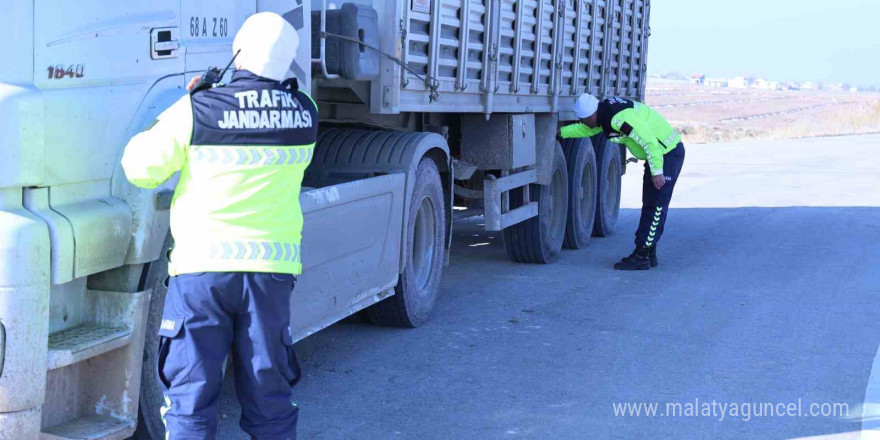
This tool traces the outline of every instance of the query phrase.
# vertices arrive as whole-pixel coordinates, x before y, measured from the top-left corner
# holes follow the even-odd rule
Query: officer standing
[[[646,161],[644,174],[641,217],[635,240],[636,250],[613,266],[618,270],[645,270],[658,265],[657,246],[663,231],[672,194],[683,164],[685,153],[680,134],[658,113],[642,103],[620,98],[611,98],[600,101],[592,95],[586,93],[579,96],[574,105],[574,114],[581,122],[562,127],[559,134],[564,138],[589,137],[603,132],[611,141],[624,144],[635,157]]]
[[[169,439],[214,439],[217,431],[217,414],[224,360],[232,349],[236,392],[242,408],[240,427],[255,439],[295,439],[298,409],[291,401],[291,388],[301,376],[289,330],[291,293],[301,268],[301,234],[303,218],[298,198],[304,171],[311,161],[318,128],[317,108],[310,96],[299,90],[295,79],[286,79],[300,40],[294,28],[276,13],[257,13],[246,20],[232,43],[236,70],[229,85],[197,91],[180,99],[158,117],[151,127],[130,139],[121,161],[128,180],[142,188],[155,188],[179,171],[179,180],[171,206],[171,231],[176,243],[169,263],[170,280],[159,332],[158,375],[167,390],[161,413]],[[187,87],[192,91],[198,78]]]

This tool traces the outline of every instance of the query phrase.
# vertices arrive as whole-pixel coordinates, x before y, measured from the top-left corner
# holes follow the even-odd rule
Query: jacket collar
[[[232,80],[229,82],[232,83],[239,81],[255,81],[266,82],[279,83],[273,79],[259,76],[247,70],[236,70],[232,75]]]
[[[273,80],[274,79],[259,76],[247,70],[238,70],[233,73],[230,84],[240,81],[255,81],[265,83],[270,83],[279,84],[284,88],[298,91],[299,89],[298,81],[296,77],[292,77],[280,82]]]

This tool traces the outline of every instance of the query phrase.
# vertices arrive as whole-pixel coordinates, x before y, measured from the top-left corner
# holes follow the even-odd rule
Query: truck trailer
[[[297,29],[301,43],[289,71],[319,104],[320,137],[313,151],[294,155],[281,151],[246,157],[250,161],[311,159],[300,198],[305,218],[301,258],[304,268],[291,301],[291,344],[357,312],[379,325],[415,327],[427,321],[436,299],[456,220],[482,215],[486,231],[501,231],[508,258],[521,263],[552,263],[564,248],[583,249],[593,237],[612,234],[618,214],[625,150],[604,138],[557,140],[557,127],[575,119],[570,107],[581,92],[641,100],[645,86],[650,0],[312,0],[177,0],[72,2],[12,0],[0,15],[4,60],[0,73],[0,320],[0,439],[82,439],[165,438],[159,412],[163,388],[156,374],[157,335],[167,284],[167,254],[173,242],[167,217],[177,178],[151,191],[137,188],[128,183],[119,163],[126,142],[184,94],[186,82],[209,67],[228,64],[234,35],[248,15],[266,10],[280,14]],[[290,250],[240,246],[227,251],[258,258]]]

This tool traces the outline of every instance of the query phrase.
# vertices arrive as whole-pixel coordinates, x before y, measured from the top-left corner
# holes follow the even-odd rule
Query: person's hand
[[[654,175],[652,178],[653,184],[656,189],[659,190],[665,185],[665,178],[663,174],[658,174],[660,175]]]
[[[201,75],[197,75],[191,79],[186,88],[189,92],[192,92],[201,79]]]

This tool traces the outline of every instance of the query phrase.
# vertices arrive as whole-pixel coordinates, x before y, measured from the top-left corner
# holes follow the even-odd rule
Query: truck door
[[[222,68],[230,61],[232,54],[232,44],[234,37],[246,18],[256,12],[256,0],[237,1],[193,0],[182,0],[181,4],[180,27],[180,38],[186,53],[185,66],[187,74],[186,80],[201,73],[209,67],[214,66]]]
[[[124,5],[113,2],[35,2],[34,9],[35,84],[41,89],[50,89],[135,83],[154,83],[148,78],[157,78],[180,70],[182,60],[177,44],[177,30],[179,2],[172,0],[156,0],[149,2],[128,2]],[[160,34],[164,30],[169,32]]]
[[[179,2],[172,0],[158,0],[149,2],[128,2],[124,5],[112,2],[34,2],[34,84],[41,91],[45,109],[44,134],[46,179],[40,186],[47,186],[109,178],[117,161],[118,146],[125,144],[126,129],[138,104],[147,92],[159,79],[183,71],[183,58],[177,42]]]

